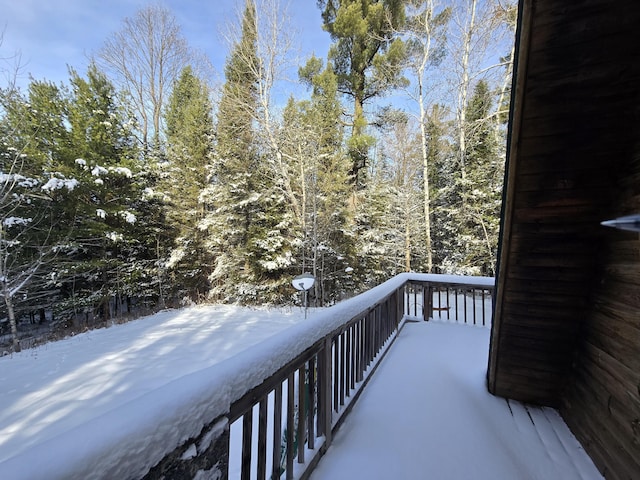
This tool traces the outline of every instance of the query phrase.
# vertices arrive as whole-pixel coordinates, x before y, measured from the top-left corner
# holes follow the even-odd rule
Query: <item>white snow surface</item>
[[[252,381],[259,383],[266,367],[254,364],[251,359],[267,356],[268,348],[258,348],[255,344],[301,320],[304,316],[300,309],[284,310],[250,309],[228,306],[209,306],[164,312],[126,324],[89,332],[0,359],[0,479],[134,478],[141,475],[167,453],[201,430],[205,423],[228,411],[233,391],[240,391],[237,382]]]
[[[382,285],[331,308],[315,311],[305,320],[301,309],[284,310],[250,309],[231,306],[211,306],[164,312],[126,324],[89,332],[0,359],[0,479],[123,479],[140,477],[166,454],[200,432],[205,424],[228,412],[230,404],[321,338],[410,279],[429,280],[431,275],[402,274]],[[438,413],[434,425],[419,425],[397,409],[399,398],[385,398],[378,409],[376,436],[393,438],[392,423],[401,428],[407,444],[416,443],[400,456],[386,455],[387,462],[407,461],[409,451],[424,457],[424,450],[435,448],[446,430],[464,427],[478,447],[473,459],[486,454],[481,466],[500,468],[503,462],[516,469],[520,461],[508,460],[510,453],[522,448],[525,454],[540,446],[539,437],[510,438],[520,432],[498,427],[516,416],[505,419],[506,401],[489,396],[484,383],[490,330],[466,326],[433,324],[451,331],[453,336],[417,337],[423,343],[419,350],[425,358],[405,358],[398,368],[384,360],[368,388],[375,387],[377,378],[385,379],[384,368],[391,369],[392,384],[382,388],[405,393],[404,400]],[[394,478],[356,474],[357,455],[336,460],[350,474],[342,478]],[[402,355],[414,337],[405,335],[415,326],[411,324],[404,328],[389,354]],[[493,279],[434,276],[439,282],[491,284]],[[548,456],[536,456],[538,467],[530,475],[511,478],[545,478]],[[425,369],[440,370],[435,384],[417,384]],[[339,437],[350,430],[348,418],[329,452],[348,450]],[[553,458],[565,443],[557,442],[544,451]],[[314,478],[340,478],[320,473],[331,463],[329,455]],[[486,399],[491,401],[468,410],[469,399]],[[421,470],[413,470],[414,476],[394,475],[398,478],[424,478]],[[445,354],[454,359],[449,365],[436,359]],[[501,412],[498,426],[492,428],[495,412]],[[432,464],[433,478],[457,478],[439,475]],[[367,393],[365,389],[362,411],[367,412]],[[364,444],[373,445],[376,441],[368,435]],[[465,449],[461,446],[455,449],[462,459]],[[597,478],[576,475],[557,478]],[[357,419],[360,402],[351,414]],[[545,414],[553,419],[554,411],[545,409]],[[564,425],[557,415],[552,424]],[[493,434],[482,437],[481,427]],[[474,475],[467,478],[500,478]],[[473,347],[472,337],[481,341]]]
[[[74,190],[79,183],[75,178],[68,179],[64,178],[53,177],[48,180],[46,184],[41,187],[42,190],[52,192],[50,191],[59,190],[65,188],[69,191]]]
[[[603,478],[555,409],[529,406],[490,395],[485,386],[490,332],[488,328],[441,322],[408,322],[405,326],[374,374],[354,408],[336,434],[330,447],[311,476],[311,480],[394,479],[412,480],[427,479],[522,480],[587,480]]]

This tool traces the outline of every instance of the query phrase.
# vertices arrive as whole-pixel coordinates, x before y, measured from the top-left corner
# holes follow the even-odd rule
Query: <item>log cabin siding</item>
[[[568,3],[549,0],[521,0],[512,104],[494,316],[488,374],[489,389],[494,394],[527,402],[558,407],[563,417],[607,479],[640,478],[640,234],[601,227],[599,222],[640,211],[640,3],[634,0],[576,0]]]

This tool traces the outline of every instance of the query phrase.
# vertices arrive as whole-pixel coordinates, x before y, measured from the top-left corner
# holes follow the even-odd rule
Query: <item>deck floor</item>
[[[489,480],[538,479],[543,480],[602,479],[600,474],[555,409],[530,406],[496,397],[488,393],[485,380],[489,345],[489,329],[441,322],[412,322],[405,325],[347,419],[336,434],[332,444],[311,476],[312,480],[394,479],[399,480],[424,479],[460,479]]]

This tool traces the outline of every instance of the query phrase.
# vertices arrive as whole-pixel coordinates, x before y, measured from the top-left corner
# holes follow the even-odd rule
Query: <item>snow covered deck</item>
[[[329,309],[316,311],[305,321],[300,310],[282,312],[225,307],[203,307],[159,314],[134,322],[81,335],[0,359],[0,479],[176,478],[174,467],[186,473],[179,478],[223,478],[228,466],[229,478],[271,478],[270,472],[286,471],[280,478],[300,478],[320,458],[314,478],[493,478],[601,478],[554,410],[529,408],[488,395],[485,383],[489,335],[477,303],[493,285],[492,280],[403,274],[368,292]],[[437,317],[457,319],[471,324],[408,321],[396,336],[399,318],[420,318],[424,305]]]
[[[349,415],[334,437],[333,442],[311,476],[311,480],[392,479],[466,479],[483,480],[540,479],[586,480],[603,478],[554,409],[527,406],[493,396],[486,389],[486,373],[490,332],[488,328],[440,322],[409,322],[404,327]]]

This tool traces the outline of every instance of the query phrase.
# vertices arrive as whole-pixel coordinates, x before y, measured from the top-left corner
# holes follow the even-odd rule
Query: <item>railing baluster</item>
[[[283,404],[282,383],[278,383],[274,390],[274,403],[273,438],[272,472],[271,478],[274,479],[280,478],[281,472],[281,461],[282,429],[281,431],[282,423],[282,410]]]
[[[404,310],[409,317],[410,314],[410,292],[409,285],[408,283],[404,285],[403,290],[403,305],[405,309],[406,310]]]
[[[252,438],[252,428],[253,408],[250,408],[242,417],[243,426],[242,429],[242,452],[241,475],[241,480],[250,480],[251,468]]]
[[[485,294],[486,290],[484,289],[481,290],[482,294],[482,325],[485,326],[486,326],[485,315],[486,317],[485,308]]]
[[[340,405],[343,406],[345,402],[346,372],[346,364],[347,366],[346,357],[345,332],[342,332],[339,337],[340,343],[340,390],[339,394],[340,400]]]
[[[351,380],[351,328],[349,328],[344,332],[345,338],[345,396],[350,398]]]
[[[267,433],[267,398],[266,396],[259,402],[258,433],[258,453],[257,476],[258,480],[266,480],[266,471]]]
[[[362,381],[364,377],[364,373],[366,362],[365,358],[366,352],[366,339],[365,335],[366,329],[366,317],[364,317],[359,320],[359,325],[360,347],[360,354],[359,381]]]
[[[328,385],[330,391],[331,381],[327,379],[328,371],[325,362],[325,350],[323,349],[318,352],[317,361],[317,406],[316,427],[317,435],[319,437],[325,434],[324,425],[324,419],[326,415],[325,409],[327,408],[325,396],[325,391]]]
[[[296,433],[297,441],[297,459],[298,463],[304,463],[305,438],[306,418],[305,400],[306,378],[305,365],[303,364],[298,371],[298,411],[297,434]]]
[[[370,334],[370,320],[371,312],[369,312],[364,316],[363,331],[363,342],[364,348],[363,355],[364,353],[363,362],[363,376],[368,366],[369,359],[370,341],[369,342]]]
[[[468,289],[464,288],[466,289],[463,289],[463,298],[464,318],[464,322],[466,325],[467,321],[467,297]]]
[[[361,380],[361,369],[362,361],[361,363],[362,353],[361,331],[362,321],[358,320],[354,325],[355,329],[355,340],[356,356],[355,354],[356,362],[356,370],[355,381],[358,382]]]
[[[350,354],[349,353],[350,360],[350,371],[349,380],[350,378],[349,387],[350,391],[355,389],[355,376],[356,366],[357,350],[355,340],[355,323],[349,329],[349,336]]]
[[[394,329],[397,330],[399,326],[400,322],[403,317],[403,312],[402,310],[403,306],[403,302],[399,301],[401,300],[400,294],[401,296],[401,291],[402,290],[398,289],[395,294],[395,316],[396,314],[395,321],[395,325]]]
[[[338,412],[339,410],[339,372],[340,374],[339,365],[339,334],[333,342],[334,361],[332,370],[333,374],[333,406],[335,411]]]
[[[295,371],[293,371],[288,375],[287,386],[287,416],[286,439],[286,480],[293,480],[293,467],[295,452],[294,448],[295,436]]]
[[[380,317],[380,308],[378,304],[374,311],[374,316],[372,328],[372,350],[371,361],[373,362],[377,354],[378,350],[378,328]]]
[[[312,451],[315,447],[315,432],[314,428],[315,424],[316,405],[316,384],[317,380],[316,369],[316,357],[314,356],[309,360],[308,367],[308,395],[309,399],[308,408],[308,416],[307,414],[308,423],[307,427],[308,431],[308,448]]]
[[[370,313],[368,324],[368,346],[367,363],[367,367],[370,366],[375,355],[375,325],[377,309],[373,309]]]
[[[476,297],[476,288],[472,289],[472,298],[473,318],[473,325],[476,325],[476,307],[475,303]]]
[[[327,447],[331,444],[332,438],[332,413],[333,411],[331,407],[331,381],[332,377],[331,362],[331,351],[332,341],[331,337],[326,337],[322,354],[323,356],[324,374],[323,372],[324,378],[322,383],[323,387],[323,406],[322,410],[323,416],[322,420],[323,422],[322,431],[325,437],[325,444]]]

